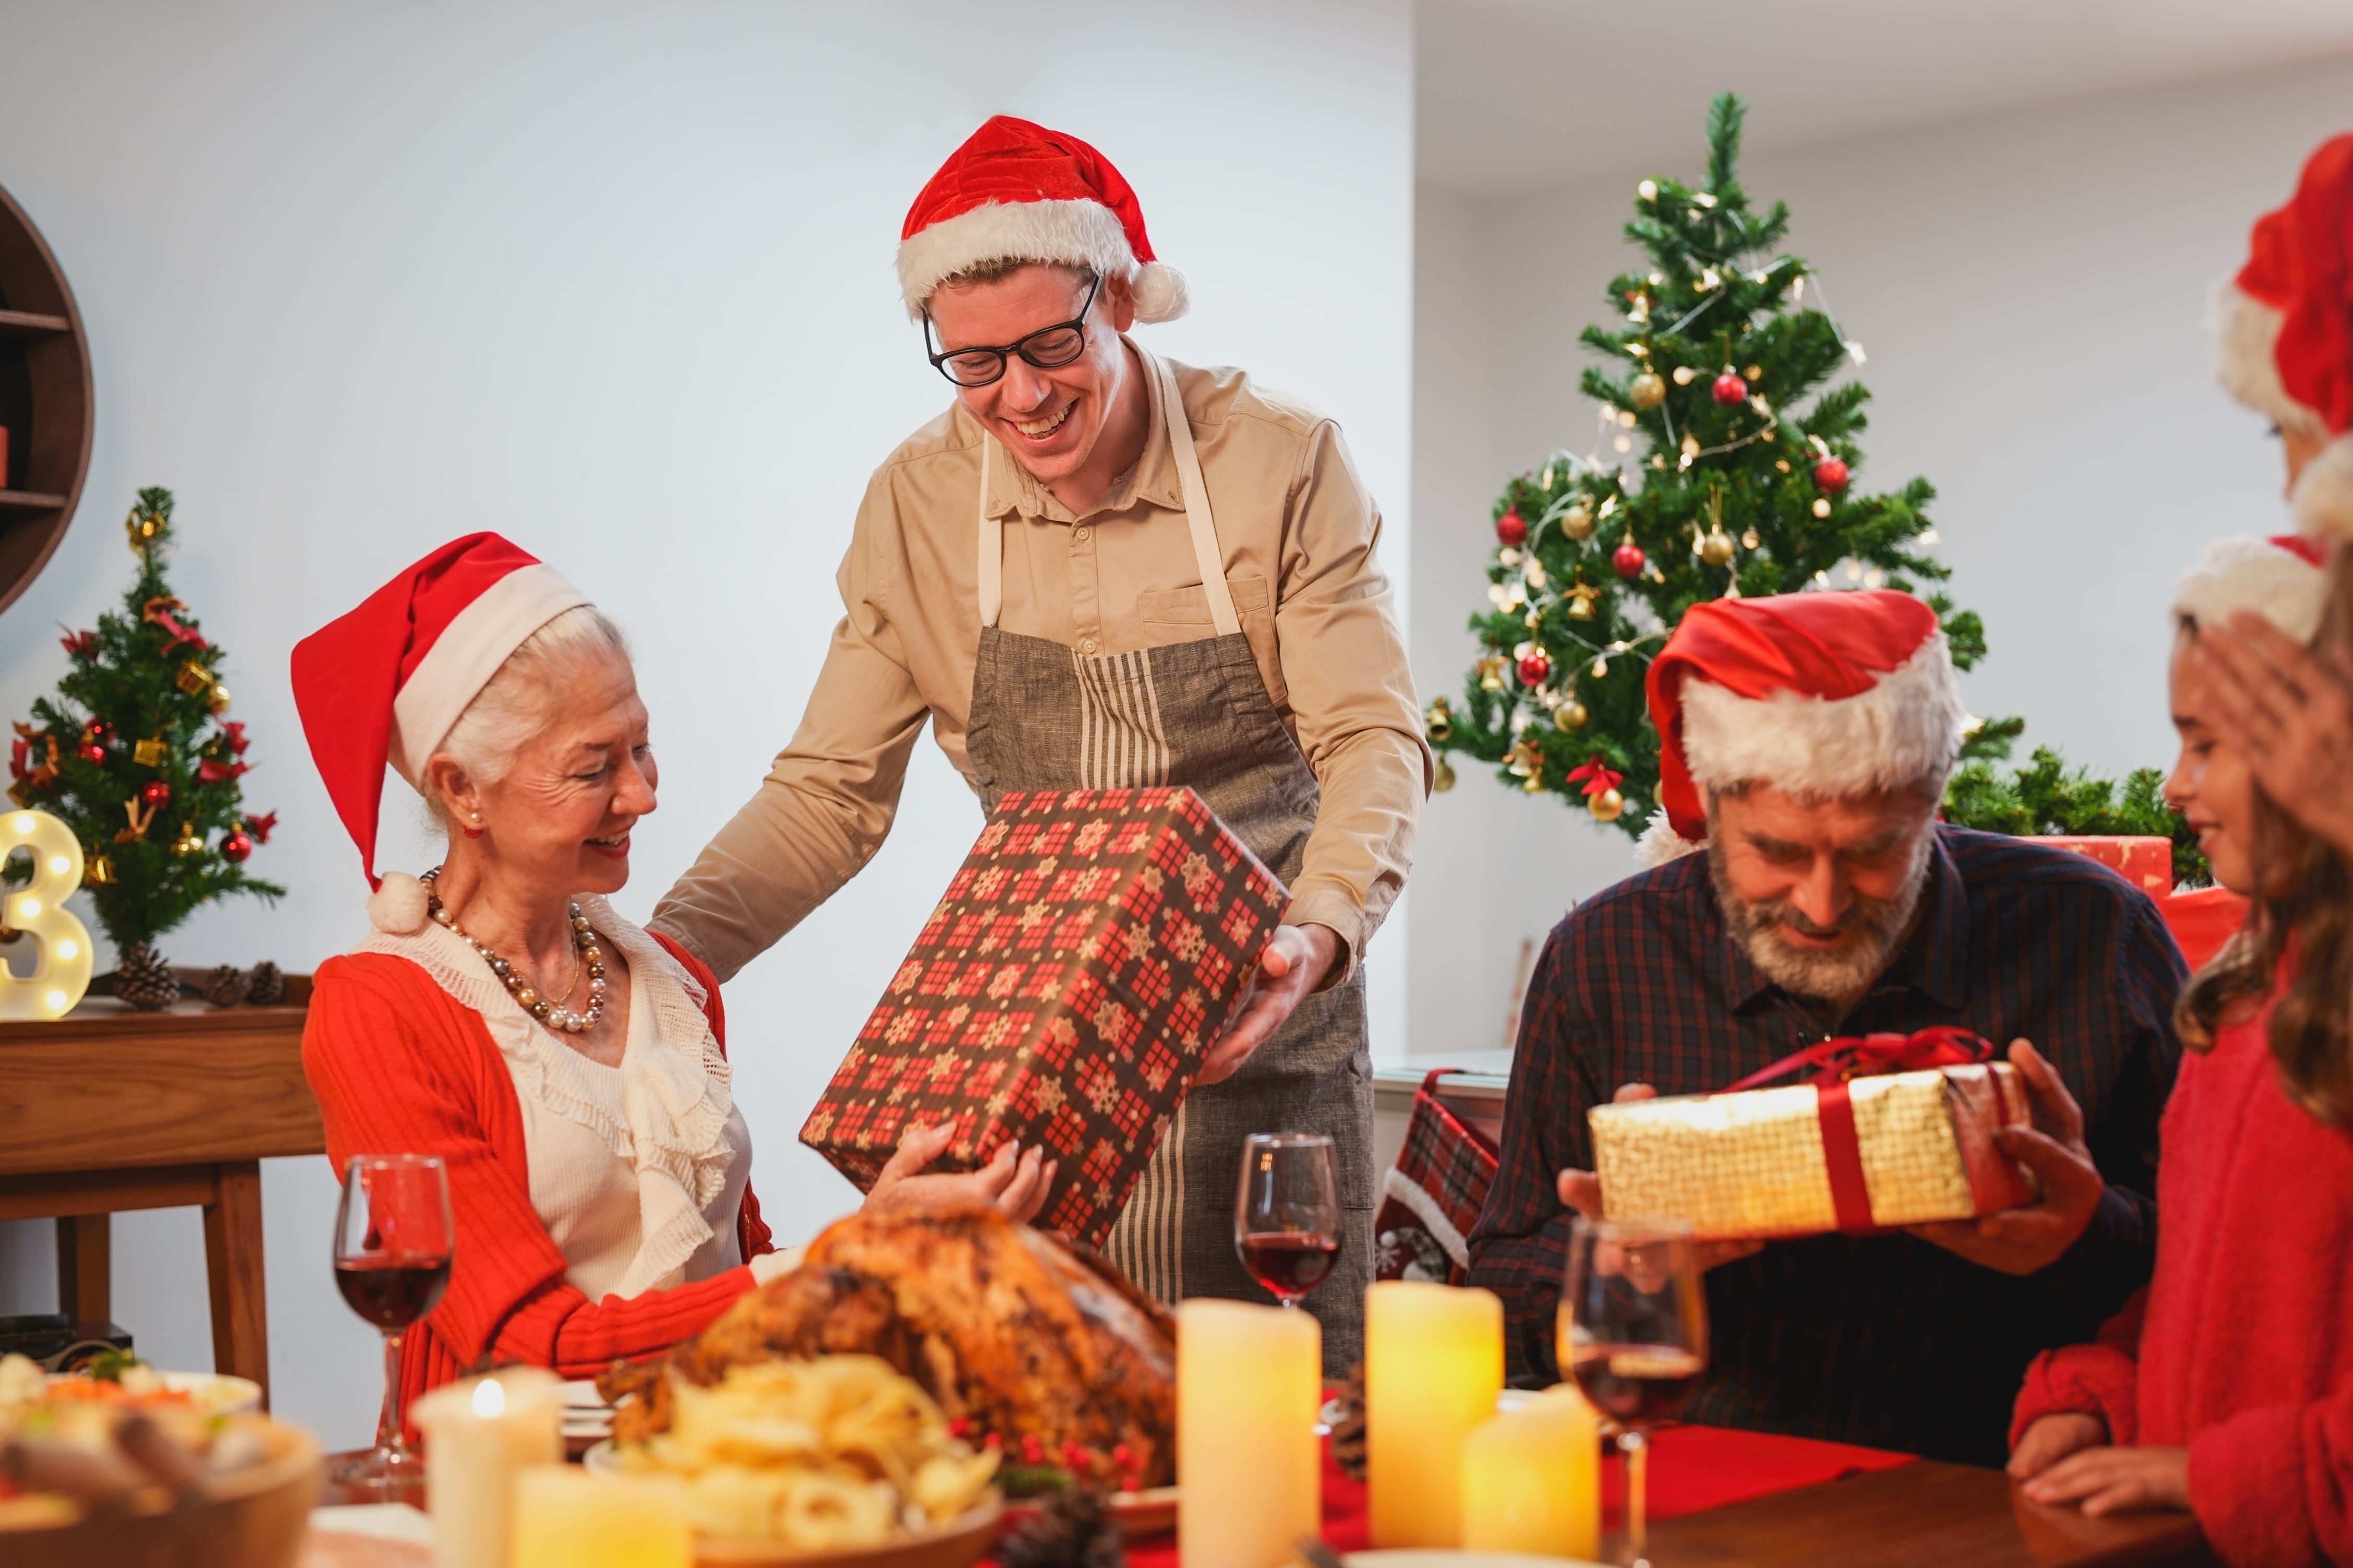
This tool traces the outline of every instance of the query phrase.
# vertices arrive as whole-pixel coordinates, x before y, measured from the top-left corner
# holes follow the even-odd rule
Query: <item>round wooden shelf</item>
[[[45,566],[71,521],[81,492],[91,452],[94,402],[86,336],[71,290],[37,229],[5,189],[0,189],[0,427],[7,431],[5,471],[0,471],[0,611],[13,604]]]

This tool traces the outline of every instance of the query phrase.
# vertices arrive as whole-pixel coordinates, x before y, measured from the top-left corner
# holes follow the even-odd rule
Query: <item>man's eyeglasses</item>
[[[1086,345],[1085,323],[1103,278],[1097,272],[1082,310],[1073,319],[1030,332],[1013,343],[1000,347],[970,347],[949,352],[933,352],[932,321],[926,309],[923,318],[927,354],[931,363],[955,384],[969,388],[993,384],[1005,374],[1008,356],[1017,355],[1035,368],[1050,369],[1071,364],[1081,356]]]

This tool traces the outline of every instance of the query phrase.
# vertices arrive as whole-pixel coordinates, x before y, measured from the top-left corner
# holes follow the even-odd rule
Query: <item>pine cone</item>
[[[1351,1368],[1346,1387],[1339,1399],[1340,1413],[1331,1430],[1330,1440],[1332,1456],[1344,1473],[1354,1480],[1364,1481],[1367,1474],[1367,1451],[1364,1363],[1360,1362]]]
[[[208,973],[204,993],[206,1003],[216,1007],[232,1007],[246,1000],[248,993],[248,980],[245,972],[233,965],[224,964],[216,967]]]
[[[121,955],[115,975],[114,994],[131,1007],[154,1011],[170,1005],[180,998],[180,986],[167,962],[147,943],[135,944]]]
[[[254,966],[248,976],[245,999],[250,1005],[258,1006],[271,1006],[282,1005],[286,1001],[287,989],[284,976],[274,963],[264,961]]]
[[[1002,1568],[1124,1568],[1127,1562],[1123,1533],[1109,1510],[1103,1493],[1090,1487],[1073,1485],[1050,1493],[1039,1514],[1018,1524],[999,1544],[996,1560]]]

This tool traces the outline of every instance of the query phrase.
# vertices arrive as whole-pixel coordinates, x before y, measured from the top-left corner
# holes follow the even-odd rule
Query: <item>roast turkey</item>
[[[668,1375],[709,1386],[737,1363],[849,1352],[877,1354],[922,1384],[977,1443],[993,1435],[1018,1457],[1032,1437],[1051,1463],[1073,1466],[1103,1484],[1159,1486],[1174,1480],[1175,1333],[1173,1317],[1097,1256],[987,1209],[862,1213],[839,1222],[815,1238],[801,1267],[741,1299],[706,1331],[652,1368],[615,1367],[603,1387],[618,1406],[615,1436],[627,1442],[668,1427]]]

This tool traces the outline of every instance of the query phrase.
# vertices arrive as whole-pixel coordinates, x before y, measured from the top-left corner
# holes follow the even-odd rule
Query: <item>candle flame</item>
[[[471,1405],[474,1415],[486,1419],[502,1415],[505,1402],[501,1384],[496,1379],[486,1379],[476,1385],[471,1397]]]

